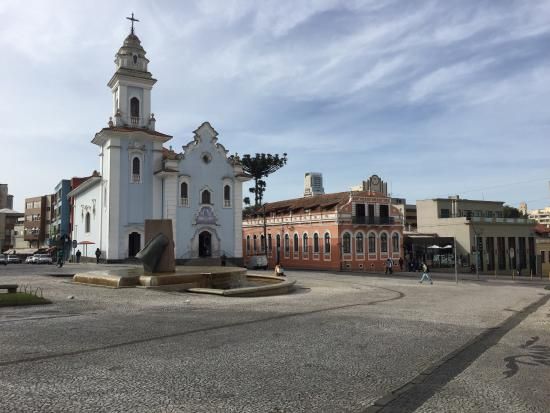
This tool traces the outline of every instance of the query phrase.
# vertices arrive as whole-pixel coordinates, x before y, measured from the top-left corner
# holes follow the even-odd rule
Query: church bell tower
[[[113,106],[112,121],[114,126],[119,127],[141,128],[155,131],[155,118],[151,111],[151,90],[156,81],[147,68],[149,61],[139,39],[134,32],[134,22],[139,21],[132,16],[127,18],[132,22],[131,31],[118,51],[115,57],[116,71],[108,83],[113,95]]]

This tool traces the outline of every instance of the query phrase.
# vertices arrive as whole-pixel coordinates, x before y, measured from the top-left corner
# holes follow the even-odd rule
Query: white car
[[[35,254],[34,257],[33,263],[36,264],[51,264],[54,262],[53,261],[50,255],[46,254]]]
[[[34,256],[30,255],[32,256],[27,256],[25,260],[25,263],[28,264],[33,264],[34,262]]]

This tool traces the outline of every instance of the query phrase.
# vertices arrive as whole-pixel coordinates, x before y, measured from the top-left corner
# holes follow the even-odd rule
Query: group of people
[[[422,261],[416,262],[411,261],[409,264],[409,271],[416,271],[420,270],[422,273],[421,280],[420,278],[419,283],[423,283],[424,280],[426,280],[433,284],[433,280],[431,278],[429,274],[429,268],[426,263]],[[385,262],[385,274],[393,274],[393,270],[394,264],[393,260],[391,258],[387,258]],[[399,258],[399,269],[402,270],[405,268],[403,266],[404,262],[403,258]]]
[[[64,253],[63,249],[59,248],[57,252],[57,257],[56,266],[60,268],[63,267],[64,261]],[[98,247],[95,252],[96,259],[96,263],[99,264],[100,259],[101,255],[101,251]],[[76,259],[76,263],[80,263],[81,257],[82,254],[80,250],[77,250],[75,254]]]
[[[385,274],[393,274],[394,263],[393,259],[389,258],[387,258],[385,262]],[[403,270],[403,266],[404,262],[403,258],[399,258],[398,262],[399,268],[399,270]]]

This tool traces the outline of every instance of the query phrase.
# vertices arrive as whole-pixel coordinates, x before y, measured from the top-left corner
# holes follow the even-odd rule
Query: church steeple
[[[151,112],[151,90],[156,81],[148,70],[149,61],[139,39],[134,31],[134,22],[138,21],[133,15],[126,18],[132,21],[131,31],[124,41],[115,57],[116,71],[108,84],[113,94],[113,114],[115,126],[126,126],[150,129],[154,130],[154,117]]]

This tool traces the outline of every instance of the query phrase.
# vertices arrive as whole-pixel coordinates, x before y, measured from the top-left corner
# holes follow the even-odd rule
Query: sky
[[[219,141],[232,153],[288,153],[288,164],[268,178],[265,202],[301,197],[306,172],[322,172],[326,193],[346,191],[376,173],[386,181],[392,196],[406,198],[407,202],[459,194],[463,198],[495,200],[516,206],[526,200],[530,209],[550,205],[550,1],[466,0],[398,0],[156,1],[24,1],[0,0],[0,115],[0,183],[7,183],[15,199],[15,209],[24,211],[24,198],[50,193],[61,179],[88,175],[99,166],[98,148],[90,142],[96,132],[106,126],[112,111],[111,91],[106,85],[115,70],[114,56],[131,28],[125,17],[135,12],[137,33],[150,61],[149,69],[158,81],[151,95],[157,130],[175,136],[169,144],[178,152],[193,138],[193,131],[206,120],[219,132]]]

